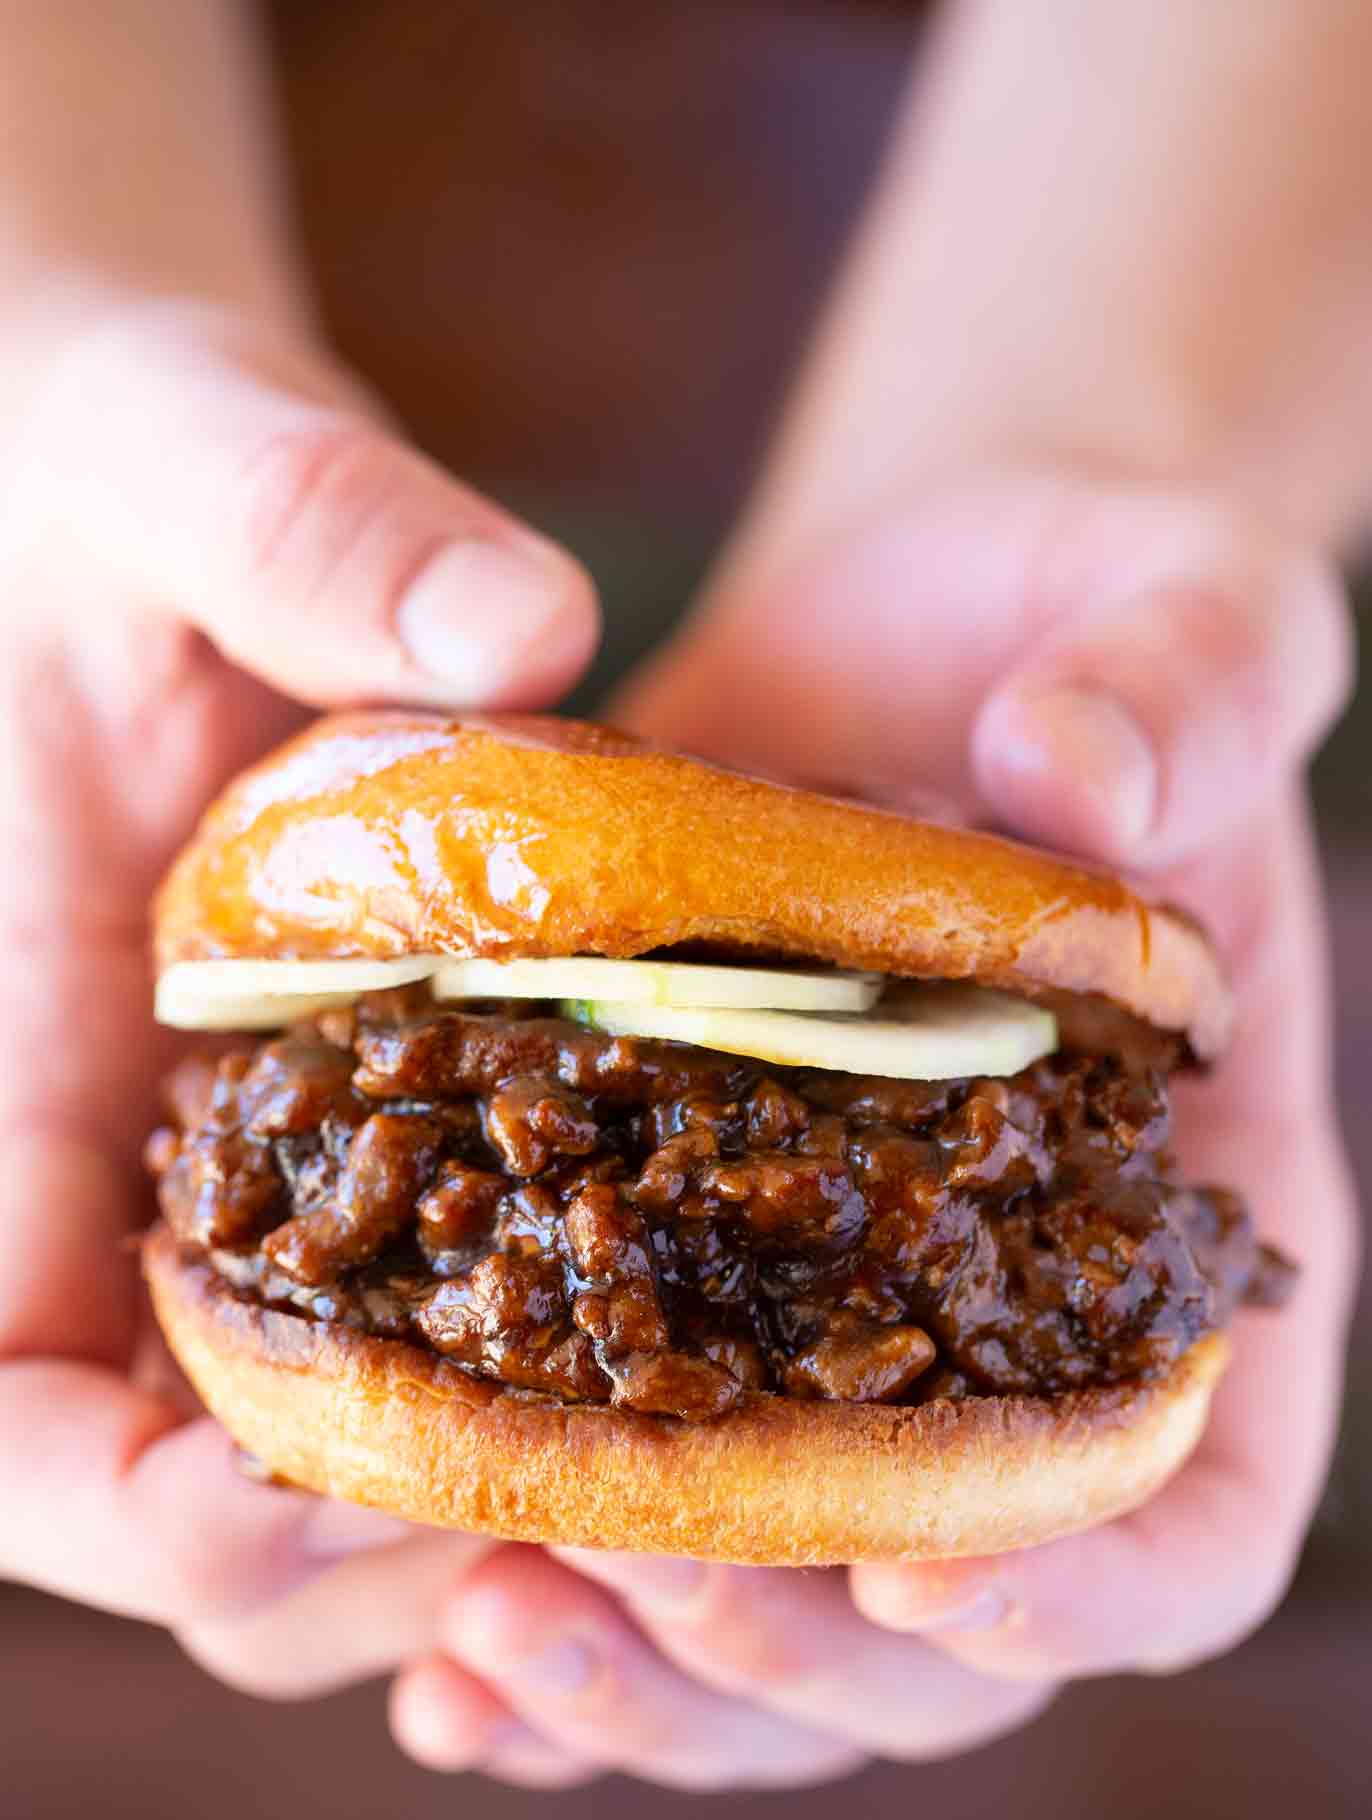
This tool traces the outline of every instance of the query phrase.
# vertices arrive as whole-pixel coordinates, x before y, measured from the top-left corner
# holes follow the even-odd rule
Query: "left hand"
[[[400,1677],[392,1710],[397,1737],[421,1761],[551,1784],[614,1767],[677,1786],[806,1783],[850,1769],[867,1753],[912,1760],[951,1754],[1029,1720],[1067,1677],[1183,1666],[1230,1647],[1270,1612],[1286,1585],[1328,1463],[1355,1258],[1353,1199],[1334,1128],[1328,1079],[1323,936],[1298,769],[1347,687],[1349,639],[1337,588],[1318,563],[1202,500],[1030,479],[966,486],[835,547],[825,562],[764,591],[720,595],[629,696],[626,717],[648,732],[723,759],[905,805],[933,790],[968,814],[1137,873],[1210,924],[1234,974],[1240,1012],[1236,1044],[1213,1078],[1180,1084],[1178,1150],[1186,1173],[1244,1189],[1261,1230],[1301,1262],[1300,1292],[1281,1315],[1240,1315],[1233,1359],[1201,1448],[1177,1478],[1145,1508],[1092,1532],[998,1559],[818,1572],[732,1568],[581,1551],[498,1550],[466,1577],[439,1620],[443,1651]]]

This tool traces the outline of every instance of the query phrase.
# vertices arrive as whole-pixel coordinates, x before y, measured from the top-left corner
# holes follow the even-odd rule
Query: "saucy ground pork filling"
[[[1166,1074],[1140,1058],[1061,1052],[1010,1078],[915,1083],[771,1066],[680,1044],[599,1035],[526,1002],[438,1009],[422,988],[375,995],[268,1039],[186,1059],[166,1083],[172,1122],[149,1142],[162,1211],[175,1236],[245,1298],[429,1348],[473,1373],[527,1391],[692,1420],[716,1418],[756,1389],[797,1397],[906,1404],[988,1394],[1048,1393],[1158,1376],[1241,1301],[1279,1303],[1295,1273],[1257,1239],[1241,1201],[1223,1188],[1184,1186],[1170,1178]]]

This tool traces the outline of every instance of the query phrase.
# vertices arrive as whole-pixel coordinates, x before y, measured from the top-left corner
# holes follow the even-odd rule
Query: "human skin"
[[[16,965],[0,983],[0,1113],[7,1250],[0,1264],[0,1571],[174,1629],[195,1656],[235,1685],[292,1696],[392,1669],[395,1735],[420,1760],[548,1786],[618,1767],[679,1786],[810,1782],[864,1757],[945,1755],[1025,1720],[1067,1676],[1192,1661],[1243,1636],[1282,1593],[1327,1462],[1355,1254],[1352,1197],[1331,1118],[1323,942],[1299,768],[1347,687],[1349,638],[1328,552],[1360,525],[1372,266],[1363,245],[1372,145],[1350,72],[1368,67],[1372,25],[1354,0],[1217,9],[1057,0],[1027,21],[1008,0],[958,8],[935,51],[754,499],[687,631],[628,692],[624,716],[707,753],[902,804],[926,799],[1130,869],[1206,917],[1235,971],[1241,1021],[1232,1059],[1182,1096],[1182,1153],[1189,1171],[1246,1188],[1261,1226],[1302,1260],[1299,1297],[1283,1317],[1243,1318],[1212,1426],[1195,1461],[1144,1511],[1088,1535],[1000,1561],[811,1575],[532,1550],[425,1533],[247,1481],[159,1359],[116,1242],[148,1217],[136,1154],[168,1047],[150,1026],[144,936],[148,890],[210,793],[312,705],[381,698],[499,706],[554,698],[591,648],[595,607],[574,562],[398,443],[362,388],[321,349],[280,213],[251,44],[230,6],[145,0],[121,9],[0,4],[0,292],[5,296],[0,827],[9,854],[0,913]]]

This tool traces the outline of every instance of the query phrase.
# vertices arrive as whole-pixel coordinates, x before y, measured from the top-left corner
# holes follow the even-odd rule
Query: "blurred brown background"
[[[541,5],[281,1],[274,9],[304,224],[335,336],[434,451],[568,540],[597,572],[610,624],[606,650],[574,705],[584,707],[671,623],[738,498],[880,145],[910,51],[915,6],[741,0],[727,5],[551,0]],[[1174,1679],[1105,1681],[1073,1689],[1033,1730],[952,1765],[873,1769],[835,1794],[713,1797],[728,1812],[892,1816],[926,1803],[948,1818],[999,1813],[1017,1820],[1300,1815],[1315,1820],[1366,1814],[1372,1775],[1372,1301],[1363,1293],[1339,1463],[1293,1593],[1275,1621],[1228,1660]],[[430,1776],[402,1761],[385,1736],[379,1688],[299,1707],[267,1707],[219,1689],[155,1632],[0,1586],[0,1820],[57,1820],[130,1812],[151,1820],[449,1815],[515,1820],[558,1800],[566,1817],[684,1812],[701,1804],[619,1781],[552,1798]],[[1372,716],[1369,683],[1317,766],[1317,798],[1331,890],[1339,990],[1339,1065],[1346,1127],[1365,1192],[1372,1184]]]

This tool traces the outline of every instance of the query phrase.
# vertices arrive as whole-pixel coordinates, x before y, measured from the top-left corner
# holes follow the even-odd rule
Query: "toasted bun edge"
[[[209,1409],[243,1448],[286,1482],[424,1523],[521,1540],[655,1552],[755,1565],[833,1565],[863,1560],[937,1559],[1021,1549],[1105,1521],[1142,1504],[1181,1465],[1199,1438],[1229,1348],[1220,1334],[1197,1343],[1163,1381],[1044,1398],[978,1398],[908,1408],[828,1403],[756,1394],[717,1422],[693,1424],[600,1406],[568,1405],[479,1381],[422,1349],[265,1308],[238,1297],[206,1263],[183,1256],[169,1230],[159,1225],[144,1245],[144,1267],[158,1319],[173,1353]]]

